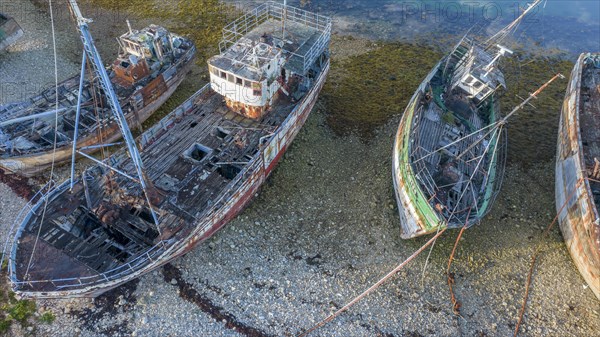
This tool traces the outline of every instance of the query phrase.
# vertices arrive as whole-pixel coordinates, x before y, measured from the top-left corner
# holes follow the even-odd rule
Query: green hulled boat
[[[525,15],[542,1],[535,1],[513,22],[486,40],[466,35],[432,70],[419,87],[408,104],[399,126],[393,152],[393,175],[395,191],[401,222],[401,236],[406,239],[433,232],[447,227],[452,228],[470,226],[479,222],[490,210],[501,185],[505,164],[506,136],[499,110],[499,92],[506,87],[504,77],[497,64],[500,57],[512,54],[510,50],[498,44],[516,28]]]

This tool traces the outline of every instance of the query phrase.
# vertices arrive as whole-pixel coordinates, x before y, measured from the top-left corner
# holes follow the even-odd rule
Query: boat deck
[[[487,136],[485,141],[479,141],[485,134],[486,130],[471,134],[487,124],[480,116],[476,107],[468,104],[455,92],[443,95],[444,99],[438,99],[421,97],[413,127],[414,132],[411,136],[413,142],[411,146],[411,160],[413,169],[426,197],[439,212],[440,210],[446,219],[451,218],[450,225],[463,225],[470,211],[470,219],[475,217],[479,212],[487,180],[489,163],[489,155],[495,150],[488,148],[490,136]],[[434,78],[431,85],[435,87],[439,81]],[[437,88],[432,88],[431,92],[442,92]]]
[[[104,272],[127,263],[160,241],[176,240],[186,236],[193,230],[200,214],[226,193],[234,193],[225,189],[259,150],[261,136],[268,136],[284,121],[295,105],[285,96],[278,97],[277,106],[260,120],[253,120],[230,111],[221,97],[210,89],[197,99],[191,111],[183,116],[163,134],[141,152],[148,179],[155,188],[151,196],[156,211],[160,216],[159,227],[154,223],[138,183],[116,173],[108,174],[98,166],[84,173],[82,181],[76,184],[73,192],[60,193],[50,202],[40,230],[41,210],[35,213],[37,218],[30,221],[23,237],[30,241],[40,232],[40,240],[47,249],[36,249],[33,261],[47,261],[42,265],[32,265],[28,271],[30,279],[57,279],[66,277],[63,268],[54,268],[60,260],[60,265],[72,265],[78,276]],[[117,168],[132,176],[136,176],[131,160],[127,159],[116,164]],[[17,265],[25,267],[30,256],[24,244]],[[50,259],[43,258],[47,251],[57,249],[71,257],[57,256]],[[28,268],[21,267],[17,277],[26,280],[24,273]],[[124,151],[113,157],[119,162],[124,156]]]
[[[584,66],[581,82],[580,107],[580,125],[581,139],[583,147],[585,165],[591,175],[593,174],[597,164],[600,170],[600,69],[594,68],[592,64]],[[600,207],[600,183],[590,180],[589,181],[593,194],[596,207]]]
[[[212,65],[225,71],[229,71],[244,78],[257,81],[260,80],[261,73],[256,72],[256,69],[260,69],[267,63],[272,61],[273,54],[258,55],[257,58],[255,48],[264,37],[266,37],[267,44],[279,47],[282,39],[282,22],[271,18],[266,20],[254,28],[249,32],[231,48],[218,57],[213,58],[211,61]],[[322,35],[322,32],[315,28],[296,22],[291,21],[286,23],[284,43],[281,49],[285,55],[289,57],[284,67],[292,72],[300,74],[304,73],[304,58]]]

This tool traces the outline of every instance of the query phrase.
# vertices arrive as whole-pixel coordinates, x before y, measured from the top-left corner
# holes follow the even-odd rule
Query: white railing
[[[324,16],[298,8],[270,1],[259,6],[237,19],[223,28],[223,35],[222,40],[219,45],[221,54],[225,53],[232,45],[236,44],[239,40],[261,24],[268,20],[272,19],[278,21],[294,22],[315,29],[322,33],[319,37],[306,52],[299,54],[292,52],[288,52],[291,57],[299,58],[302,65],[301,71],[304,75],[312,64],[328,45],[331,35],[332,22],[331,18]]]

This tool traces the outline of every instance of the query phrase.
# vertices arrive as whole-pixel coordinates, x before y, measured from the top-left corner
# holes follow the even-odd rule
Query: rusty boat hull
[[[40,213],[44,207],[44,197],[40,197],[38,201],[25,207],[17,222],[22,223],[16,234],[9,260],[10,277],[14,292],[21,298],[52,298],[95,297],[111,289],[141,276],[192,250],[195,246],[207,239],[224,226],[245,208],[273,170],[307,119],[317,100],[318,95],[324,84],[329,70],[329,60],[328,60],[313,86],[295,106],[259,150],[249,161],[236,180],[229,183],[225,194],[226,198],[222,198],[203,213],[203,217],[190,224],[193,229],[182,238],[164,248],[156,246],[150,249],[136,261],[133,261],[106,274],[84,277],[31,281],[18,279],[16,270],[18,243],[24,240],[24,224],[31,220],[32,214]],[[154,127],[140,136],[142,153],[154,144],[165,140],[166,131],[185,121],[184,117],[198,113],[206,96],[216,96],[208,84],[162,120]],[[69,189],[69,181],[66,181],[48,194],[48,199],[53,200]],[[56,290],[45,291],[48,287]]]
[[[123,93],[119,98],[130,129],[140,129],[143,123],[169,99],[188,74],[195,59],[197,49],[188,41],[189,49],[180,55],[174,63],[161,69],[157,75],[144,83],[127,84],[121,89]],[[16,174],[27,177],[32,177],[49,168],[53,163],[57,165],[71,160],[72,154],[72,128],[67,132],[63,132],[66,136],[55,148],[49,145],[52,141],[52,137],[47,137],[46,146],[34,150],[10,151],[0,152],[0,169],[7,174]],[[77,148],[89,154],[99,151],[93,145],[117,142],[121,137],[118,125],[110,116],[99,122],[92,121],[94,129],[88,132],[80,132],[77,142]],[[0,112],[11,114],[12,118],[20,118],[41,110],[53,110],[55,88],[50,88],[26,102],[14,103],[0,108]],[[77,75],[59,83],[59,106],[75,105],[80,76]],[[96,97],[90,93],[87,102],[83,100],[82,105],[104,107],[103,97]],[[84,82],[84,90],[93,91],[94,85],[87,78]],[[0,146],[2,142],[2,130],[0,126]],[[120,82],[119,77],[115,76],[113,81]],[[70,112],[74,114],[74,109]]]
[[[600,69],[585,63],[588,55],[581,54],[571,74],[562,108],[558,134],[555,185],[556,208],[559,215],[558,221],[566,244],[577,268],[595,295],[600,299],[600,219],[598,209],[599,204],[600,186],[598,182],[597,161],[600,156],[598,130],[600,130]],[[600,53],[588,56],[596,56],[600,68]]]
[[[24,33],[22,29],[18,24],[14,18],[5,15],[0,12],[0,51],[3,51],[22,37]]]
[[[22,210],[10,231],[13,239],[4,247],[8,257],[9,278],[16,294],[22,297],[47,298],[93,297],[155,269],[188,252],[224,226],[248,205],[307,120],[328,75],[330,64],[329,44],[333,22],[330,18],[275,2],[267,2],[225,27],[221,53],[208,61],[211,83],[206,85],[155,125],[144,132],[135,140],[127,136],[128,148],[116,151],[103,161],[97,161],[75,177],[60,184],[51,182]],[[285,19],[286,32],[280,30]]]

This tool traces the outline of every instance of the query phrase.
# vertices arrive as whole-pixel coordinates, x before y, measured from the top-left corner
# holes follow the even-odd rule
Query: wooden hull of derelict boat
[[[20,38],[23,36],[23,31],[16,21],[11,17],[6,16],[0,13],[0,51],[4,50],[9,46],[13,44]]]
[[[401,236],[404,240],[434,232],[444,228],[456,228],[464,226],[464,222],[448,222],[440,210],[435,207],[432,201],[433,197],[425,195],[419,180],[412,166],[411,151],[414,141],[411,134],[420,132],[414,128],[418,123],[418,112],[432,80],[445,64],[448,56],[440,61],[425,78],[416,91],[409,102],[400,122],[395,139],[392,157],[392,171],[395,194],[399,213],[401,229]],[[497,193],[494,189],[498,188],[504,166],[504,156],[501,151],[495,151],[489,161],[488,182],[485,187],[485,191],[482,195],[485,201],[477,200],[480,205],[477,211],[469,212],[468,226],[478,223],[490,210]],[[499,118],[498,109],[498,104],[494,102],[490,111],[490,117],[494,122]],[[499,143],[497,148],[503,148],[502,140],[505,136],[504,132],[494,140]],[[473,142],[476,137],[472,137]]]
[[[142,88],[143,96],[154,97],[135,112],[131,111],[125,114],[130,129],[140,128],[142,124],[146,120],[168,100],[188,74],[195,58],[195,48],[191,48],[180,60]],[[57,165],[71,160],[72,152],[72,147],[70,143],[56,148],[56,152],[52,150],[18,156],[0,157],[0,167],[6,174],[16,174],[27,177],[31,177],[43,171],[51,166],[53,162]],[[100,144],[107,144],[116,141],[122,137],[118,125],[112,121],[101,128],[101,132],[96,132],[80,134],[77,144],[78,148]],[[165,81],[163,74],[171,69],[176,69],[175,74]],[[62,83],[72,82],[73,87],[79,80],[79,75],[65,81]],[[140,90],[136,90],[132,97],[124,98],[121,103],[125,106]],[[96,148],[83,151],[87,153],[92,153],[100,149]],[[155,93],[156,88],[164,88],[163,92]]]
[[[227,198],[222,198],[204,212],[204,216],[191,224],[192,230],[183,238],[171,244],[163,252],[157,253],[151,249],[142,258],[143,262],[137,259],[110,275],[96,275],[93,280],[76,278],[51,281],[51,287],[56,289],[46,291],[43,285],[37,285],[27,281],[18,281],[16,275],[16,251],[23,235],[23,227],[44,203],[42,198],[21,221],[21,227],[17,230],[9,264],[11,282],[17,295],[24,298],[53,298],[94,297],[153,270],[190,251],[197,245],[210,237],[244,209],[272,171],[307,119],[325,82],[329,69],[329,60],[327,60],[313,85],[266,141],[262,142],[260,148],[235,179],[228,184],[226,189],[221,195]],[[176,127],[178,123],[182,123],[182,116],[196,114],[203,107],[194,105],[197,100],[211,91],[207,84],[183,104],[166,117],[153,128],[147,131],[141,136],[142,152],[153,144],[167,141],[168,129]],[[47,195],[50,201],[69,189],[69,182],[67,181]],[[32,286],[39,290],[24,290],[24,286]],[[55,290],[61,288],[66,290]]]
[[[413,175],[407,171],[411,168],[403,164],[408,161],[408,146],[410,129],[415,110],[418,104],[418,101],[425,93],[427,85],[436,73],[443,62],[440,61],[425,78],[411,98],[401,120],[396,136],[394,145],[392,163],[394,188],[399,212],[401,227],[401,234],[403,239],[424,235],[433,231],[443,224],[443,219],[428,203],[422,194],[421,194]]]
[[[566,244],[575,263],[581,274],[596,296],[600,299],[600,219],[598,211],[597,197],[600,192],[598,182],[588,180],[589,175],[593,174],[594,166],[594,161],[600,154],[598,150],[598,144],[600,125],[600,69],[586,69],[583,62],[585,55],[581,54],[571,74],[562,108],[557,146],[556,174],[555,187],[556,207],[559,214],[559,224]],[[581,95],[585,89],[585,98]]]

